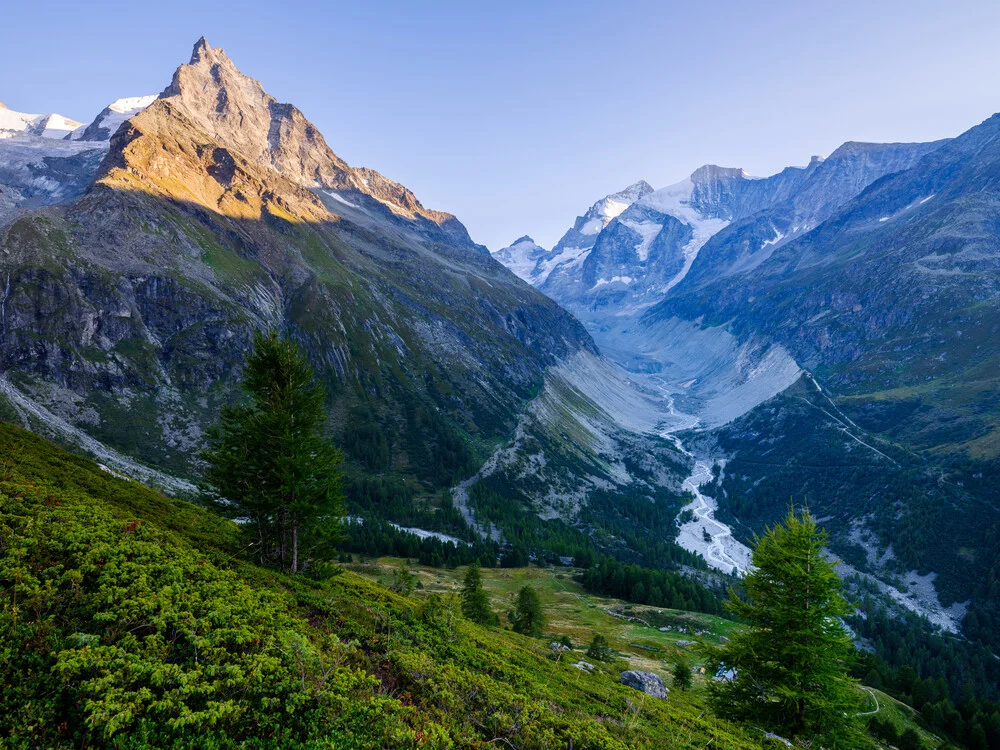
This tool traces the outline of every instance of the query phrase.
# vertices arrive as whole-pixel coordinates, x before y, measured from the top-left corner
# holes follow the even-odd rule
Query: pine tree
[[[507,614],[515,631],[524,635],[536,637],[542,635],[546,622],[538,593],[531,587],[526,585],[519,590],[514,610]]]
[[[339,532],[343,495],[340,468],[341,454],[322,434],[327,419],[325,390],[315,380],[313,370],[295,344],[272,332],[255,335],[254,348],[247,360],[242,385],[245,397],[241,404],[223,409],[219,424],[209,432],[204,457],[208,465],[206,479],[221,502],[221,506],[233,516],[248,518],[247,528],[254,536],[258,557],[265,563],[275,563],[294,573],[303,569],[311,558],[332,556]]]
[[[851,610],[841,594],[841,583],[832,564],[822,554],[828,537],[819,529],[807,511],[798,516],[792,509],[783,524],[769,530],[755,541],[752,570],[744,581],[744,599],[731,592],[727,608],[747,625],[721,647],[706,647],[709,664],[717,671],[736,670],[732,680],[718,679],[710,684],[710,698],[717,713],[734,720],[751,721],[770,730],[785,734],[824,738],[824,747],[865,747],[852,716],[859,711],[860,693],[856,682],[847,673],[854,654],[852,639],[840,620]]]
[[[482,586],[481,572],[479,562],[475,561],[469,565],[463,584],[461,595],[463,615],[468,619],[479,624],[488,626],[497,624],[498,618],[491,608],[488,594]]]

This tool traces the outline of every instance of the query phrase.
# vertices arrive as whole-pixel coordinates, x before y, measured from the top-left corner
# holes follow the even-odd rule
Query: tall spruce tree
[[[315,381],[313,369],[294,343],[273,332],[255,334],[253,351],[247,359],[242,386],[245,397],[241,404],[223,409],[219,424],[210,431],[204,456],[208,465],[206,479],[232,516],[247,518],[261,561],[295,573],[303,569],[311,559],[332,556],[339,533],[342,502],[341,454],[323,435],[327,417],[325,389]]]
[[[462,613],[468,619],[479,624],[489,626],[498,624],[498,618],[491,608],[488,594],[483,587],[479,562],[474,560],[469,566],[464,579],[461,593],[462,607]]]
[[[841,593],[841,583],[831,562],[822,555],[827,538],[807,511],[797,516],[793,509],[782,523],[755,540],[752,569],[743,582],[743,599],[731,591],[727,609],[747,625],[720,647],[706,646],[707,661],[715,671],[726,674],[710,683],[710,699],[717,714],[788,735],[821,738],[823,747],[864,747],[868,744],[853,717],[859,709],[861,695],[856,681],[849,677],[848,670],[854,654],[851,637],[840,619],[851,610]]]

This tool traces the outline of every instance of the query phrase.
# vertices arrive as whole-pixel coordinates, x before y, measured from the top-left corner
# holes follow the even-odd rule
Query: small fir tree
[[[416,576],[412,572],[407,563],[403,560],[394,572],[390,588],[394,592],[406,595],[410,595],[415,589],[417,582]]]
[[[609,660],[612,653],[609,642],[605,636],[601,634],[595,634],[589,647],[586,653],[587,657],[595,661],[599,661],[603,662]]]
[[[230,516],[248,518],[247,529],[254,535],[257,554],[263,563],[272,563],[294,573],[302,570],[311,558],[332,556],[339,533],[343,499],[339,451],[322,435],[327,419],[325,389],[315,381],[313,369],[295,344],[273,331],[255,336],[253,349],[247,360],[242,385],[245,397],[241,404],[223,409],[219,425],[209,431],[204,457],[208,465],[206,479]]]
[[[807,511],[797,516],[793,509],[782,523],[755,540],[752,570],[744,581],[744,599],[731,592],[727,608],[748,626],[734,633],[723,646],[705,646],[708,661],[715,674],[727,674],[710,682],[710,699],[717,713],[733,720],[750,721],[790,736],[822,737],[824,747],[863,747],[854,718],[860,704],[859,686],[847,673],[854,654],[852,639],[840,619],[851,610],[841,594],[841,583],[831,562],[822,555],[827,538]]]
[[[508,615],[515,632],[534,637],[540,636],[544,629],[546,622],[538,593],[531,587],[526,585],[520,589],[516,600],[515,607]]]
[[[465,576],[461,593],[462,613],[468,619],[481,625],[491,626],[498,624],[498,618],[491,608],[488,594],[483,587],[480,566],[477,560],[469,565]]]
[[[673,686],[679,689],[685,691],[691,688],[692,684],[692,674],[690,665],[685,658],[681,657],[678,661],[674,663],[672,670]]]

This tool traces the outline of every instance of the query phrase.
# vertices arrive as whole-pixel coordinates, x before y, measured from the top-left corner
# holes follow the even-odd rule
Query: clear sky
[[[761,176],[830,152],[845,140],[900,141],[928,140],[957,135],[1000,109],[1000,3],[996,0],[739,1],[543,2],[405,2],[353,0],[349,2],[98,2],[8,2],[0,29],[0,99],[13,109],[36,113],[53,111],[86,122],[115,98],[160,92],[202,33],[280,100],[293,102],[318,126],[333,149],[351,164],[372,167],[413,189],[425,205],[457,214],[477,240],[496,250],[526,232],[548,248],[594,200],[642,178],[659,187],[678,181],[705,162],[740,167]]]

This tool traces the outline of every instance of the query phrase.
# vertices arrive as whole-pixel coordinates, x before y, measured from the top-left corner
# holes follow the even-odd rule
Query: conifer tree
[[[206,479],[230,516],[248,518],[247,528],[254,536],[258,556],[262,562],[276,564],[294,573],[302,570],[311,558],[332,556],[339,531],[343,495],[340,469],[341,453],[322,435],[327,418],[325,390],[315,380],[313,369],[295,344],[272,331],[255,335],[253,352],[247,358],[242,387],[245,398],[241,404],[223,409],[219,424],[209,432],[204,457],[208,465]]]
[[[546,621],[537,592],[530,586],[526,585],[520,589],[516,601],[514,610],[507,614],[512,624],[514,631],[526,635],[536,637],[541,635],[544,629]]]
[[[691,668],[686,658],[681,657],[674,664],[672,670],[673,686],[681,690],[689,690],[692,685],[692,677]]]
[[[612,655],[612,651],[609,643],[607,639],[604,635],[598,633],[594,635],[591,643],[586,653],[587,657],[596,661],[609,661]]]
[[[491,608],[488,594],[483,587],[479,562],[474,560],[469,566],[464,579],[461,595],[463,615],[468,619],[479,624],[488,626],[497,624],[498,618]]]
[[[721,647],[706,646],[707,661],[714,671],[733,676],[712,681],[709,696],[718,715],[749,722],[786,735],[823,738],[823,747],[866,747],[853,717],[858,711],[861,697],[856,683],[847,673],[854,654],[851,637],[840,619],[851,610],[841,594],[841,583],[831,562],[822,555],[827,538],[807,511],[797,516],[793,509],[782,523],[755,540],[752,569],[744,581],[744,599],[731,592],[727,608],[747,625]]]

